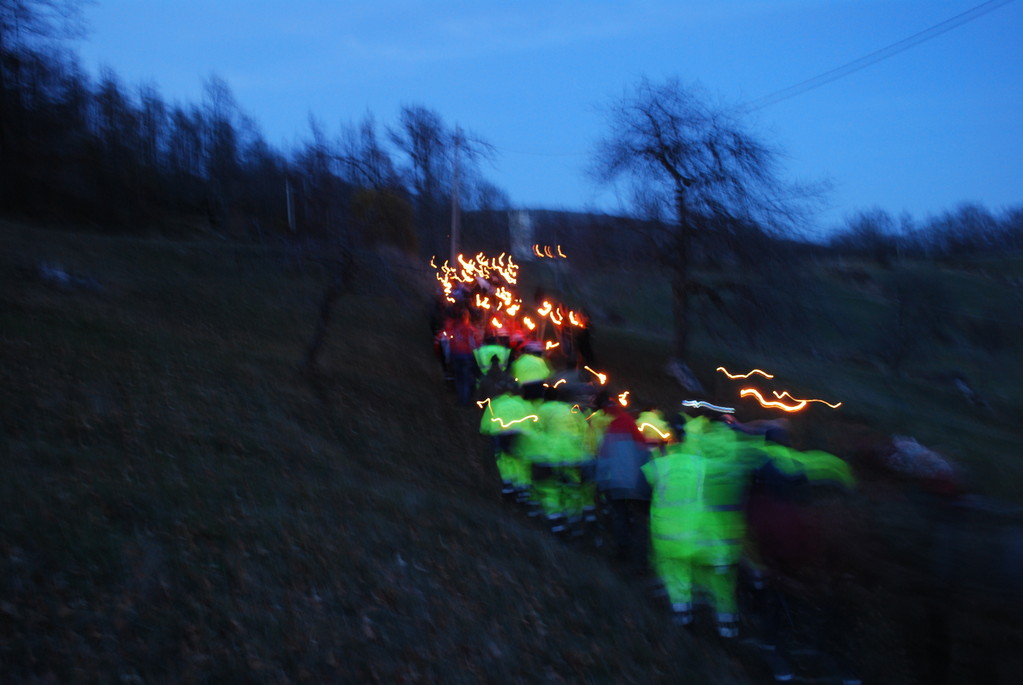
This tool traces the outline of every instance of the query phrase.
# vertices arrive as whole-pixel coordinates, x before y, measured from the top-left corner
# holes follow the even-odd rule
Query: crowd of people
[[[563,541],[606,547],[624,574],[653,581],[676,624],[701,625],[706,615],[719,636],[733,640],[753,625],[776,680],[793,677],[783,655],[795,632],[788,601],[794,579],[810,577],[802,572],[818,565],[829,542],[815,524],[811,500],[824,487],[848,490],[856,486],[847,462],[825,451],[792,449],[785,419],[739,422],[732,409],[689,397],[670,408],[638,402],[628,391],[613,391],[607,375],[598,370],[590,342],[590,323],[584,312],[571,310],[538,288],[529,304],[514,294],[517,269],[510,258],[488,259],[482,255],[437,269],[442,291],[431,318],[434,350],[459,406],[479,407],[479,431],[488,438],[503,497]],[[829,617],[824,628],[837,634],[845,618]]]
[[[870,564],[822,522],[821,494],[837,495],[875,491],[865,484],[858,488],[849,464],[826,451],[792,448],[787,419],[739,421],[732,408],[711,404],[708,397],[685,397],[672,407],[650,406],[612,387],[593,356],[588,318],[538,289],[528,303],[513,293],[517,268],[510,258],[477,256],[437,270],[442,289],[432,319],[434,349],[459,405],[479,408],[479,431],[488,437],[503,496],[562,540],[607,547],[624,573],[653,580],[677,625],[708,625],[725,639],[744,635],[765,649],[776,680],[793,676],[782,657],[799,631],[790,608],[798,603],[816,615],[812,642],[826,648],[844,643],[849,627],[849,607],[842,608],[841,584]],[[855,451],[857,471],[873,485],[890,476],[896,483],[913,484],[936,521],[949,520],[950,512],[979,507],[965,496],[955,465],[908,437],[872,440]],[[953,559],[948,543],[935,533],[928,559],[934,563],[934,587],[951,587]],[[991,572],[1007,577],[1018,565],[1019,535],[1009,538]],[[950,643],[947,612],[940,608],[932,612],[941,619],[933,641],[935,654]],[[987,578],[992,596],[1008,597],[1007,583]],[[760,404],[791,409],[821,400],[792,400],[786,404],[780,400]]]
[[[717,634],[730,639],[739,635],[739,577],[761,589],[776,574],[791,574],[818,550],[804,502],[812,484],[830,483],[846,489],[855,486],[851,469],[843,460],[823,451],[803,451],[790,448],[784,420],[742,423],[726,408],[700,401],[680,403],[676,411],[635,404],[626,393],[611,393],[605,375],[595,370],[588,340],[579,345],[581,327],[541,331],[500,330],[496,317],[474,305],[481,286],[473,282],[463,293],[441,300],[434,325],[434,347],[459,404],[480,407],[479,431],[489,437],[503,496],[565,540],[609,541],[615,560],[630,574],[655,576],[661,586],[676,624],[691,625],[698,604],[709,605]],[[542,308],[551,304],[541,293],[536,299]],[[778,615],[768,616],[766,623],[777,627]]]

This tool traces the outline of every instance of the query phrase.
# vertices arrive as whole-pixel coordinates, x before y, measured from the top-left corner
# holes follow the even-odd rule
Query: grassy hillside
[[[363,266],[354,292],[339,299],[318,373],[298,370],[328,275],[311,262],[286,261],[270,249],[219,242],[173,242],[76,234],[0,223],[0,500],[6,505],[0,528],[0,661],[7,681],[193,682],[763,682],[768,674],[746,647],[676,628],[644,586],[616,571],[600,551],[562,546],[500,501],[475,411],[458,408],[444,388],[429,346],[426,309],[430,275],[394,261],[385,273]],[[949,334],[948,347],[894,377],[872,358],[870,297],[882,273],[852,287],[842,274],[824,273],[812,305],[822,307],[817,334],[843,343],[768,349],[699,338],[693,368],[709,388],[728,393],[712,370],[719,364],[767,366],[793,380],[791,389],[844,400],[843,412],[816,411],[793,424],[798,440],[848,456],[862,436],[904,431],[939,447],[965,466],[985,493],[1018,499],[1019,366],[1012,343],[980,355],[975,341]],[[860,562],[830,595],[846,607],[845,647],[868,682],[922,682],[930,643],[922,631],[935,591],[926,584],[926,515],[903,490],[886,483],[824,502],[820,510],[836,537],[847,536]],[[614,376],[665,406],[680,399],[679,389],[662,373],[667,350],[652,284],[630,292],[642,326],[631,325],[629,301],[617,290],[619,315],[596,322],[597,355]],[[949,650],[951,683],[979,671],[1002,678],[1019,664],[1019,628],[985,603],[961,610]],[[969,352],[952,362],[987,397],[989,409],[966,408],[941,369],[958,344]],[[825,286],[856,300],[858,309],[823,316]],[[605,291],[598,274],[575,294],[584,299]],[[991,269],[959,273],[966,280],[1000,277]],[[39,268],[59,266],[66,283]]]
[[[444,390],[429,345],[425,298],[380,294],[386,284],[367,273],[358,294],[340,299],[319,374],[311,379],[296,370],[313,325],[324,273],[291,271],[271,251],[222,243],[174,243],[70,234],[5,224],[0,235],[0,410],[3,453],[0,618],[4,680],[164,682],[210,681],[477,682],[648,682],[652,674],[698,682],[742,682],[748,678],[733,654],[673,632],[664,616],[601,559],[563,548],[501,505],[473,411],[458,409]],[[66,287],[38,276],[39,264],[56,265],[97,287]]]

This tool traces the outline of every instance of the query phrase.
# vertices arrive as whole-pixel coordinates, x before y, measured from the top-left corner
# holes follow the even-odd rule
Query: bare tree
[[[400,113],[398,126],[389,130],[392,142],[408,157],[410,181],[416,199],[417,217],[422,237],[420,243],[428,253],[439,253],[443,245],[443,232],[440,221],[440,212],[443,205],[442,176],[448,169],[446,157],[450,147],[450,137],[439,114],[422,106],[404,106]]]
[[[453,130],[448,128],[438,113],[421,106],[404,106],[399,116],[400,125],[389,130],[392,143],[408,157],[411,186],[416,198],[418,219],[422,236],[421,245],[429,254],[441,254],[445,252],[446,225],[442,220],[452,192],[458,192],[454,186],[455,182],[471,188],[480,176],[478,165],[481,160],[491,158],[495,149],[480,137],[457,127]]]
[[[740,120],[740,112],[713,104],[707,94],[695,87],[685,87],[676,78],[657,84],[644,79],[633,89],[614,101],[608,109],[609,127],[607,136],[599,142],[591,170],[597,181],[610,184],[624,177],[631,182],[646,206],[668,208],[673,218],[666,233],[658,238],[669,269],[671,287],[675,361],[685,364],[688,353],[692,296],[700,294],[716,297],[715,291],[697,279],[694,267],[700,254],[720,248],[709,237],[739,238],[751,225],[775,231],[791,226],[799,214],[797,200],[813,196],[806,191],[786,186],[777,176],[777,153],[748,131]]]
[[[44,39],[60,39],[81,37],[86,30],[81,11],[88,0],[0,0],[0,51],[8,50]]]

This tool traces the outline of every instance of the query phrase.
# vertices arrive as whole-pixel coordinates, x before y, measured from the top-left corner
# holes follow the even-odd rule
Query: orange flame
[[[594,370],[588,366],[584,366],[584,369],[590,372],[595,375],[598,379],[601,385],[605,385],[607,381],[607,375],[603,373],[598,372]]]

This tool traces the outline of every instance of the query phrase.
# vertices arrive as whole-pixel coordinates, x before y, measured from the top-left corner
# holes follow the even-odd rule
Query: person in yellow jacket
[[[551,526],[552,533],[566,533],[570,526],[577,530],[581,520],[583,504],[581,467],[586,458],[583,442],[586,430],[586,420],[579,407],[566,401],[560,389],[548,386],[545,390],[545,400],[538,412],[537,430],[541,439],[542,453],[534,462],[536,469],[533,474],[539,476],[534,482],[534,490]]]
[[[544,389],[542,383],[531,383],[520,388],[524,411],[528,411],[530,416],[537,418],[519,422],[520,432],[512,445],[511,454],[520,466],[517,471],[518,479],[516,483],[517,501],[525,507],[530,517],[538,516],[543,512],[534,486],[533,471],[533,462],[545,460],[546,448],[544,437],[539,428],[539,412],[544,403],[543,396]]]
[[[551,375],[552,369],[543,355],[544,351],[541,343],[531,342],[523,346],[523,351],[511,364],[510,373],[521,386],[540,385]]]
[[[490,371],[492,367],[496,365],[500,371],[504,372],[508,370],[511,356],[511,351],[509,347],[501,344],[496,336],[487,336],[480,347],[476,348],[473,353],[481,376],[485,376]]]
[[[675,441],[674,432],[661,411],[654,406],[647,406],[636,418],[637,425],[648,445],[652,449],[660,449],[670,443]]]
[[[722,423],[698,417],[674,424],[677,434],[685,439],[666,446],[664,454],[644,465],[643,472],[651,486],[650,532],[654,568],[664,585],[672,605],[676,623],[684,625],[692,621],[694,590],[707,591],[716,613],[718,633],[725,638],[738,635],[738,607],[736,593],[737,570],[745,534],[743,499],[754,462],[732,430]]]
[[[510,499],[518,499],[518,494],[528,482],[524,472],[525,467],[515,447],[516,442],[523,433],[531,431],[539,418],[535,411],[534,405],[521,397],[518,386],[508,379],[497,387],[498,393],[483,402],[483,411],[480,422],[480,433],[491,437],[493,453],[502,483],[502,495]]]

